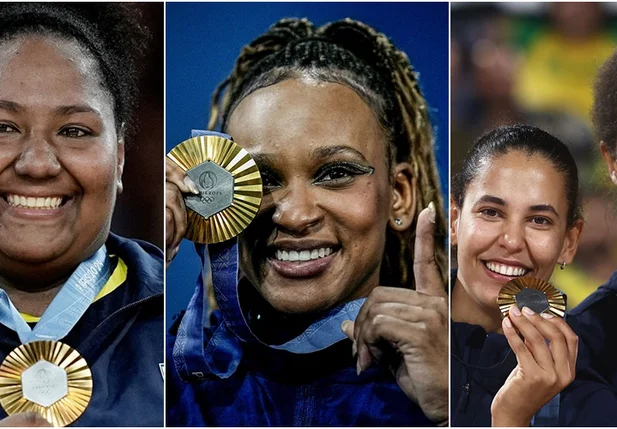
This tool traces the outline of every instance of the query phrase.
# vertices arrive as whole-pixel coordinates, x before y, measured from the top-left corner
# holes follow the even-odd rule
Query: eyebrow
[[[542,212],[550,212],[554,214],[555,216],[559,218],[559,214],[557,212],[554,207],[549,204],[540,204],[538,205],[534,205],[529,208],[533,211]]]
[[[483,195],[478,201],[478,203],[493,203],[504,207],[508,205],[506,201],[501,198],[495,196],[489,195]],[[530,206],[529,210],[536,212],[550,212],[559,218],[559,215],[553,206],[549,204],[539,204]]]
[[[336,145],[332,146],[326,146],[314,149],[311,154],[311,157],[315,159],[326,159],[339,154],[344,153],[348,153],[358,158],[363,161],[368,163],[368,162],[362,153],[356,149],[350,146],[344,145]]]
[[[82,104],[73,105],[61,106],[55,109],[55,114],[58,116],[67,116],[72,114],[81,113],[91,113],[101,117],[101,115],[99,111],[89,106]]]
[[[57,107],[53,113],[57,116],[65,116],[77,113],[92,113],[98,116],[101,116],[99,111],[89,106],[82,104],[77,104],[75,105],[69,105]],[[12,101],[4,100],[0,100],[0,109],[4,109],[13,113],[19,113],[20,110],[25,110],[24,106],[18,103]]]
[[[13,113],[18,113],[21,107],[19,104],[11,101],[4,100],[0,100],[0,109],[7,110]]]
[[[478,201],[478,203],[492,203],[503,206],[507,206],[507,205],[506,201],[498,197],[490,195],[483,195]]]

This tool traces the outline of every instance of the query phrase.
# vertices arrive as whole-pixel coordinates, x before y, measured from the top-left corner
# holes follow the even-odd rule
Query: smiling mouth
[[[484,262],[484,266],[485,265],[489,271],[502,275],[510,277],[519,277],[523,276],[531,270],[518,266],[514,266],[493,262]]]
[[[324,248],[320,248],[301,250],[300,251],[294,250],[289,250],[279,249],[275,250],[274,254],[274,258],[279,261],[288,262],[304,262],[313,260],[317,260],[328,256],[334,252],[332,248],[328,247]]]
[[[11,207],[44,210],[52,210],[60,207],[70,200],[70,197],[54,196],[40,197],[36,197],[13,194],[4,194],[3,198]]]

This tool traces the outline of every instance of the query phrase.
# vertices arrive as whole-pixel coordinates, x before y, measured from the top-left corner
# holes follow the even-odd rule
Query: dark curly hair
[[[594,102],[592,110],[592,117],[594,125],[598,138],[607,145],[613,158],[617,159],[617,49],[612,55],[600,68],[597,76],[594,88]]]
[[[433,131],[426,102],[419,86],[417,73],[413,69],[405,53],[397,49],[389,39],[366,24],[348,19],[316,27],[306,19],[283,19],[274,24],[270,29],[243,48],[232,72],[215,90],[210,113],[209,130],[218,127],[224,131],[232,112],[242,99],[256,90],[292,78],[308,76],[317,80],[342,84],[356,91],[373,111],[388,139],[387,154],[389,167],[398,162],[410,162],[416,181],[418,201],[414,221],[409,229],[401,234],[387,229],[385,257],[381,275],[381,284],[415,287],[413,272],[409,270],[413,260],[416,223],[420,211],[433,201],[436,208],[436,261],[445,283],[447,277],[445,239],[445,214],[435,161]]]
[[[462,208],[464,203],[466,190],[469,184],[483,167],[495,159],[511,152],[519,151],[531,156],[536,154],[551,162],[555,169],[563,175],[568,207],[567,223],[571,226],[578,220],[582,218],[582,211],[580,197],[577,165],[566,145],[554,136],[536,127],[525,125],[512,125],[497,128],[486,133],[478,139],[463,162],[460,171],[453,176],[451,188],[452,195],[458,207]]]
[[[7,41],[24,34],[47,35],[51,34],[75,40],[97,60],[103,79],[102,85],[112,94],[114,102],[114,114],[117,128],[123,125],[130,130],[132,124],[130,120],[137,103],[137,85],[140,60],[145,51],[149,37],[148,31],[141,23],[141,13],[136,4],[124,3],[2,3],[0,7],[0,40]]]

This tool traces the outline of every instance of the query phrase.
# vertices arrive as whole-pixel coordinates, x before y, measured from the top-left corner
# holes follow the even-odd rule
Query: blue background
[[[432,123],[436,128],[437,159],[445,203],[448,197],[449,52],[449,9],[447,3],[166,3],[166,150],[189,138],[191,129],[205,129],[208,121],[211,95],[216,87],[231,71],[242,47],[264,32],[277,20],[287,17],[305,17],[317,25],[349,17],[366,23],[389,36],[397,47],[407,53],[411,63],[420,74],[421,86],[431,108]],[[184,240],[178,253],[167,272],[167,324],[174,315],[187,306],[201,266],[191,242]]]

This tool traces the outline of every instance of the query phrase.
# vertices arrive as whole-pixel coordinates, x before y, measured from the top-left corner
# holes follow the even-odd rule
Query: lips
[[[67,200],[61,196],[31,196],[9,193],[4,195],[4,199],[10,206],[14,207],[30,209],[47,210],[57,209]]]

